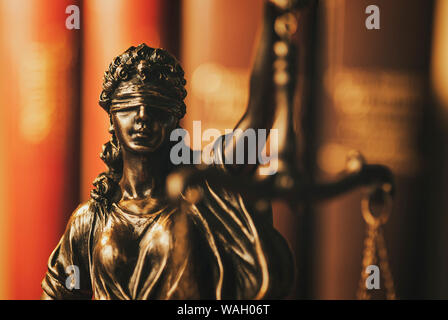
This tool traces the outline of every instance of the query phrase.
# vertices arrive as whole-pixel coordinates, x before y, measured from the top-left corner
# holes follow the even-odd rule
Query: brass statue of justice
[[[237,164],[227,161],[244,137],[229,140],[222,137],[216,140],[213,156],[220,161],[210,165],[175,165],[170,160],[170,151],[173,145],[169,138],[171,132],[179,127],[179,122],[186,112],[184,100],[186,96],[184,72],[177,59],[163,49],[152,48],[144,44],[130,48],[113,60],[105,74],[99,104],[109,114],[111,139],[103,147],[101,157],[109,169],[96,177],[90,200],[80,205],[71,216],[64,234],[49,259],[47,272],[42,283],[43,299],[278,299],[287,297],[294,282],[294,266],[292,254],[285,240],[273,226],[270,200],[283,200],[293,209],[305,201],[315,201],[336,196],[361,186],[367,186],[370,190],[362,201],[361,210],[367,225],[367,231],[358,298],[367,300],[370,296],[365,284],[368,276],[364,271],[368,266],[376,264],[378,252],[379,265],[386,281],[387,298],[394,299],[395,295],[381,226],[387,222],[394,189],[393,175],[386,166],[365,163],[359,151],[348,154],[345,177],[335,182],[318,184],[298,169],[293,105],[296,82],[296,47],[292,38],[298,27],[297,14],[315,0],[272,0],[265,3],[262,34],[250,80],[250,94],[247,109],[235,129],[278,129],[278,171],[271,175],[261,176],[256,173],[258,164]],[[72,266],[79,267],[80,283],[71,286],[66,283],[66,270]],[[377,215],[372,208],[374,204],[382,208]],[[257,152],[261,152],[263,145],[257,144]]]

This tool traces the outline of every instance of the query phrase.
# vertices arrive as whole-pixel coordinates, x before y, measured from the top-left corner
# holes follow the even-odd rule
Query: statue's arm
[[[275,90],[273,80],[273,68],[274,58],[273,45],[279,39],[274,30],[274,25],[275,19],[278,14],[277,9],[272,3],[266,1],[264,8],[261,37],[259,38],[255,57],[250,78],[249,95],[248,105],[244,114],[235,127],[234,132],[238,132],[237,128],[244,132],[248,129],[254,129],[256,133],[260,129],[266,129],[267,135],[274,122],[275,110]],[[225,145],[223,155],[225,159],[236,154],[236,146],[245,136],[236,134],[230,144]],[[252,172],[256,165],[248,165],[247,156],[247,143],[245,143],[245,158],[244,165],[232,165],[232,168],[238,171]],[[264,141],[257,145],[257,154],[264,147]]]
[[[42,283],[43,292],[41,296],[41,300],[68,299],[91,299],[92,293],[89,268],[88,247],[88,242],[94,214],[88,202],[76,208],[67,225],[65,232],[48,260],[48,268]]]

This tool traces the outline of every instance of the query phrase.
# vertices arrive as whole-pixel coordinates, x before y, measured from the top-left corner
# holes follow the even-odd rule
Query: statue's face
[[[161,109],[143,105],[112,112],[112,123],[118,140],[121,146],[132,152],[139,153],[146,153],[155,151],[166,141],[172,130],[176,129],[177,123],[177,119],[171,114]]]

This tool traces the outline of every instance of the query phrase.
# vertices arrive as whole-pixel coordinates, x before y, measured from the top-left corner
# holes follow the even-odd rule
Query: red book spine
[[[1,282],[3,298],[12,299],[39,299],[41,291],[40,283],[45,273],[48,256],[56,245],[64,226],[68,208],[72,209],[78,197],[78,184],[71,180],[73,171],[76,171],[78,151],[76,145],[77,85],[76,81],[78,59],[79,31],[66,29],[66,7],[73,4],[79,4],[79,1],[67,0],[56,1],[46,0],[18,1],[6,0],[1,2],[0,20],[3,25],[1,38],[2,64],[2,78],[0,85],[4,101],[1,120],[2,134],[2,157],[3,173],[1,185],[3,209],[2,214],[2,228],[7,231],[2,240],[6,241],[7,251],[0,259],[7,271],[1,275],[3,281],[7,277],[8,283]]]

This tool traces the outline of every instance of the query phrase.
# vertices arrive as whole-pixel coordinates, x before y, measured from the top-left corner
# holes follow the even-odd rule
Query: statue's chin
[[[155,152],[160,149],[160,147],[162,143],[161,141],[158,141],[153,143],[145,142],[133,142],[128,148],[129,151],[140,154],[141,153],[151,153]]]

